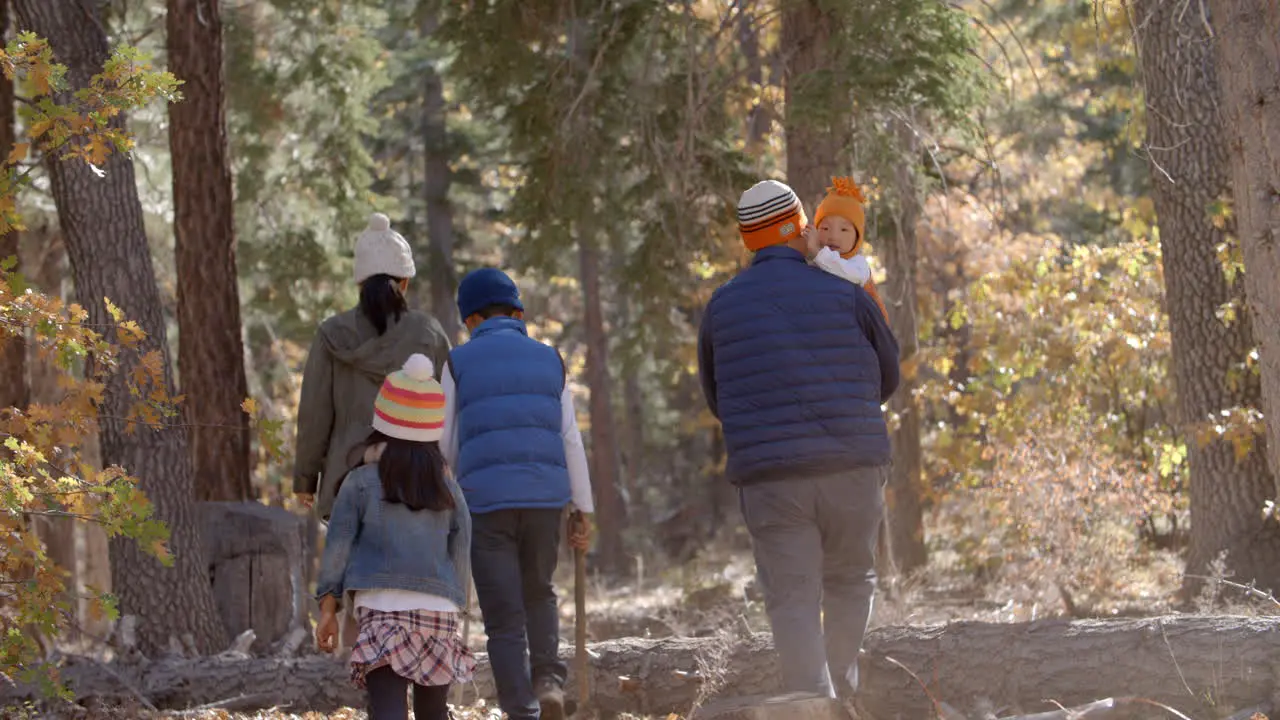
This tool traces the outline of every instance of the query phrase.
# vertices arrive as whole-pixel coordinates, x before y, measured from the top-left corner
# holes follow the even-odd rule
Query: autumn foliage
[[[0,272],[0,342],[26,342],[34,347],[38,361],[58,368],[58,400],[0,410],[0,435],[5,449],[0,454],[0,599],[4,636],[0,640],[0,673],[30,676],[41,658],[38,636],[55,636],[74,616],[65,583],[66,572],[50,562],[32,524],[39,516],[68,517],[99,524],[109,536],[130,537],[163,562],[168,562],[166,528],[153,517],[153,508],[124,467],[95,468],[86,460],[85,445],[96,433],[105,386],[123,365],[117,361],[137,348],[145,333],[107,301],[114,322],[107,326],[92,326],[85,309],[27,288],[11,257]],[[177,82],[169,73],[155,71],[139,51],[119,47],[88,88],[72,94],[65,93],[64,67],[54,62],[47,42],[24,32],[0,52],[0,68],[35,99],[23,108],[27,137],[12,150],[0,180],[0,233],[22,228],[14,197],[30,180],[21,165],[33,148],[50,161],[102,163],[110,152],[129,152],[133,141],[114,119],[157,98],[174,99]],[[149,427],[176,416],[175,401],[165,390],[163,359],[158,351],[145,354],[124,379],[135,401],[124,421],[133,432],[147,432]],[[115,614],[114,600],[108,595],[96,592],[91,600],[97,612]]]

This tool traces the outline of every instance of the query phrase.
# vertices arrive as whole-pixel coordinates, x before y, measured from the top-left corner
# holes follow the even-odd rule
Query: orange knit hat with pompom
[[[828,188],[826,196],[815,211],[814,225],[819,227],[826,216],[842,217],[854,225],[857,235],[851,250],[846,253],[842,253],[842,257],[849,258],[857,253],[865,237],[865,198],[851,177],[832,177],[832,186]]]
[[[857,254],[865,238],[865,198],[851,177],[833,177],[828,193],[816,210],[814,223],[815,227],[820,226],[823,219],[828,216],[842,217],[854,225],[857,236],[851,249],[847,252],[841,253],[841,257],[848,259]],[[878,292],[873,280],[869,279],[862,286],[871,296],[879,307],[887,322],[889,318],[886,307]]]

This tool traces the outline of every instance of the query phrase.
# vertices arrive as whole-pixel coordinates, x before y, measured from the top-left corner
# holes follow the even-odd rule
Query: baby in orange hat
[[[858,253],[864,241],[865,215],[864,209],[865,197],[850,177],[835,177],[825,197],[816,210],[813,224],[806,227],[803,234],[809,246],[812,262],[823,270],[861,286],[871,295],[887,319],[887,311],[876,289],[867,259]]]

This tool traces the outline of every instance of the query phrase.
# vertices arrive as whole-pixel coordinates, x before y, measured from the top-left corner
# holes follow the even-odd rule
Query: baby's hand
[[[813,257],[821,250],[818,231],[813,225],[807,225],[802,232],[802,236],[806,243],[806,253],[809,258]]]

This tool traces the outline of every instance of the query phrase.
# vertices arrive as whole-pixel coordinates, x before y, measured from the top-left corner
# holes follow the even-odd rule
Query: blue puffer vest
[[[897,384],[897,345],[869,295],[862,288],[807,264],[800,252],[779,245],[758,251],[751,265],[714,293],[703,320],[700,342],[704,386],[713,409],[722,421],[727,453],[727,477],[736,484],[831,474],[850,468],[885,465],[891,461],[890,444],[880,402]],[[874,345],[868,334],[878,336]]]
[[[509,317],[491,317],[471,332],[471,340],[451,351],[449,365],[456,388],[456,411],[459,452],[457,479],[472,513],[477,514],[512,508],[561,508],[570,502],[571,494],[561,429],[562,417],[561,396],[565,386],[564,365],[556,350],[529,337],[523,321]]]

